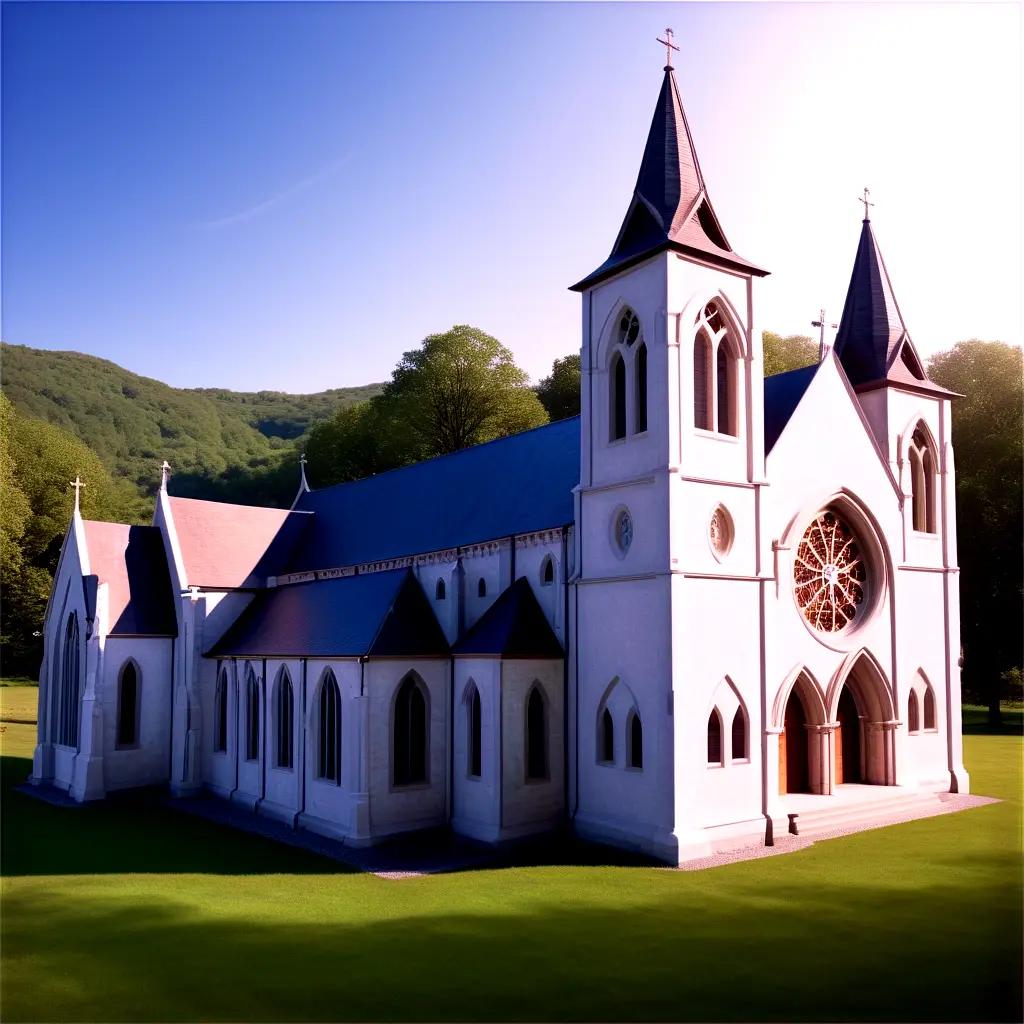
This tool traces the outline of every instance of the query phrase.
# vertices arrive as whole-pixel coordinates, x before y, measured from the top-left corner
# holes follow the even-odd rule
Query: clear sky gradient
[[[312,391],[385,379],[402,352],[455,323],[473,323],[500,338],[535,380],[579,344],[579,297],[565,289],[605,260],[627,207],[661,78],[664,50],[653,41],[667,24],[676,30],[679,83],[713,203],[736,251],[773,272],[760,286],[762,325],[782,333],[808,333],[821,304],[838,320],[861,226],[857,197],[867,184],[876,203],[872,220],[913,339],[925,355],[972,337],[1019,342],[1021,325],[1021,25],[1017,4],[100,4],[5,4],[2,9],[2,294],[5,341],[95,354],[174,385]]]

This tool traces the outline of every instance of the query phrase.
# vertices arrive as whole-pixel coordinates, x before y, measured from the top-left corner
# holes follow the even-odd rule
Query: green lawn
[[[349,873],[324,860],[164,811],[107,805],[78,809],[54,809],[9,790],[28,772],[33,727],[5,723],[3,737],[2,1020],[401,1020],[405,1019],[1006,1020],[1021,1020],[1021,744],[1018,713],[1003,736],[972,732],[965,741],[975,791],[1001,797],[1000,804],[826,842],[797,853],[695,873],[646,868],[542,868],[484,871],[397,881]],[[983,729],[984,714],[967,713],[968,731]]]

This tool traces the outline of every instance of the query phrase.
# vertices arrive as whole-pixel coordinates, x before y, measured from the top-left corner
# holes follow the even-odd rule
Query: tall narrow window
[[[635,378],[635,432],[639,433],[647,430],[648,378],[648,362],[646,345],[642,342],[636,352],[634,368]]]
[[[479,599],[487,596],[487,587],[486,580],[481,576],[478,581],[478,585],[477,590]]]
[[[619,440],[626,437],[626,372],[625,362],[621,354],[616,352],[612,359],[611,374],[611,440]]]
[[[542,780],[548,778],[547,730],[545,701],[538,685],[535,684],[531,689],[526,702],[526,734],[527,780]]]
[[[720,715],[716,707],[709,716],[707,728],[707,760],[709,765],[722,765],[722,724]]]
[[[695,428],[711,430],[710,413],[710,399],[708,388],[710,341],[703,332],[699,332],[695,340],[693,354],[694,421]]]
[[[341,699],[338,684],[332,671],[327,670],[321,684],[318,702],[318,750],[317,777],[340,785],[341,775]]]
[[[117,746],[124,748],[135,747],[138,742],[137,730],[138,716],[138,675],[134,662],[129,661],[123,667],[120,675],[118,693]]]
[[[610,764],[614,762],[614,727],[613,716],[606,706],[600,714],[598,745],[598,761]]]
[[[408,675],[400,686],[395,699],[393,729],[393,777],[395,786],[421,784],[427,782],[427,702],[422,686],[414,676]]]
[[[446,586],[443,578],[439,578],[437,581],[435,591],[435,598],[438,602],[446,599]]]
[[[69,618],[65,632],[64,645],[61,664],[57,740],[58,744],[71,747],[78,746],[80,674],[80,639],[77,618],[73,613]]]
[[[246,760],[257,760],[259,756],[260,734],[260,724],[259,685],[254,672],[250,667],[247,674],[246,727]]]
[[[643,733],[641,720],[637,711],[633,709],[630,713],[627,724],[628,752],[628,766],[633,769],[642,770],[643,766]]]
[[[916,734],[919,730],[919,715],[918,696],[916,690],[911,690],[908,699],[908,732]]]
[[[293,768],[294,703],[292,684],[287,669],[282,669],[277,682],[275,705],[276,730],[275,737],[275,767],[289,769]]]
[[[723,341],[718,348],[716,360],[717,398],[717,429],[719,433],[728,434],[735,434],[732,423],[731,369],[729,355]]]
[[[542,565],[541,574],[541,585],[548,586],[554,583],[555,576],[554,565],[554,561],[550,555],[545,557]]]
[[[923,430],[918,428],[913,434],[908,451],[908,460],[912,494],[912,511],[913,529],[918,532],[936,533],[935,500],[935,460]]]
[[[228,722],[228,681],[226,669],[222,669],[218,677],[215,694],[214,709],[214,752],[227,752]]]
[[[930,685],[925,688],[923,703],[923,721],[924,729],[929,730],[936,729],[936,714],[934,693]]]
[[[746,760],[749,756],[747,744],[747,734],[746,719],[742,708],[737,708],[732,722],[731,733],[731,756],[733,760]]]
[[[470,777],[479,778],[482,773],[482,718],[480,694],[475,684],[470,683],[467,699],[468,723],[468,773]]]

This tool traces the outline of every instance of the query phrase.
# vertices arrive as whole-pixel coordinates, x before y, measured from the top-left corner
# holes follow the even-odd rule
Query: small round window
[[[817,516],[805,532],[798,547],[794,564],[794,584],[797,603],[807,621],[813,628],[825,632],[834,633],[844,630],[863,614],[866,609],[868,575],[864,551],[851,527],[832,510],[826,510]]]
[[[616,516],[614,526],[614,540],[619,551],[623,554],[628,550],[633,540],[634,526],[630,512],[626,509],[621,509]]]
[[[724,506],[718,506],[713,513],[708,525],[708,538],[714,555],[720,560],[727,556],[732,547],[734,535],[734,529],[731,516]]]

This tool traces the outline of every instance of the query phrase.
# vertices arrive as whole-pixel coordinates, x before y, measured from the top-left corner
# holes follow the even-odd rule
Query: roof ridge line
[[[335,489],[352,486],[371,480],[376,480],[385,476],[455,457],[499,443],[504,442],[581,418],[581,413],[574,416],[567,417],[530,428],[465,447],[456,451],[433,456],[425,459],[399,466],[353,480],[344,481],[318,488],[313,488],[307,493],[320,495]],[[315,514],[310,510],[295,510]]]

